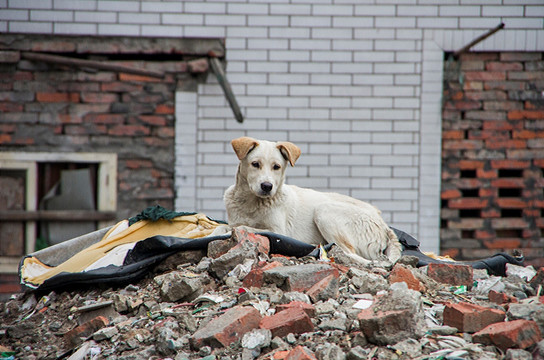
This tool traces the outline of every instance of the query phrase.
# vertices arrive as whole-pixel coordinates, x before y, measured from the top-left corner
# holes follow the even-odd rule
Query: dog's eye
[[[250,164],[255,168],[260,168],[260,166],[259,162],[255,161]]]
[[[277,170],[281,169],[281,166],[277,164],[274,164],[273,166],[273,170]]]

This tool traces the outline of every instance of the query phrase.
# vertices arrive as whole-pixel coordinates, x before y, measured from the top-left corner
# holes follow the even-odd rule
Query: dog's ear
[[[277,147],[280,151],[285,159],[289,161],[292,167],[293,166],[301,154],[301,151],[299,147],[294,144],[290,142],[277,142]]]
[[[252,138],[248,137],[239,137],[241,138],[234,139],[230,142],[239,160],[241,160],[245,158],[249,152],[259,144],[258,141]]]

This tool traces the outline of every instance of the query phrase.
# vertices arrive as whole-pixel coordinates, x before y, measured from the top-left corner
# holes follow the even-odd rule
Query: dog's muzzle
[[[269,182],[262,182],[260,186],[263,194],[270,194],[273,188],[273,185]]]

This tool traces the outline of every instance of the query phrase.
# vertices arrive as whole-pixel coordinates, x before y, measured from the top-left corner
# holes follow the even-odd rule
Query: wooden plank
[[[163,78],[165,73],[144,69],[135,68],[127,66],[98,61],[81,59],[62,56],[31,52],[22,52],[21,57],[28,60],[46,62],[78,67],[83,68],[92,68],[117,72],[121,72],[158,78]]]
[[[8,211],[0,211],[0,221],[64,221],[68,222],[71,221],[104,221],[116,219],[116,213],[113,211],[97,211],[75,210],[39,210],[35,211],[12,210]]]
[[[235,97],[230,84],[227,79],[220,62],[217,58],[211,57],[209,61],[220,85],[231,108],[236,119],[239,123],[243,123],[244,119]]]

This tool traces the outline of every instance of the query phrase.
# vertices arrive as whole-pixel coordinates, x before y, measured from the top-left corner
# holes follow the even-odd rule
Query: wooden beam
[[[46,62],[78,67],[83,68],[91,68],[110,71],[127,73],[158,78],[164,78],[164,73],[156,71],[131,67],[128,66],[99,61],[74,58],[63,56],[32,52],[22,52],[21,57],[28,60]]]
[[[235,97],[230,85],[223,70],[221,63],[218,58],[212,57],[209,59],[212,69],[215,74],[229,104],[237,121],[241,123],[245,120],[244,119]]]
[[[10,210],[8,211],[0,211],[0,221],[53,221],[57,222],[62,221],[62,222],[83,221],[103,221],[114,220],[117,214],[113,211],[99,211],[77,210],[47,210],[27,211]]]
[[[498,31],[504,28],[505,24],[501,23],[494,28],[481,35],[460,49],[454,52],[453,55],[456,59],[457,58],[462,54],[469,51],[470,49],[471,48],[480,42],[484,40]]]

